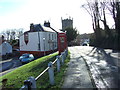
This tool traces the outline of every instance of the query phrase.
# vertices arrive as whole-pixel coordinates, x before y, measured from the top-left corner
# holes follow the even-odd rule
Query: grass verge
[[[23,83],[25,82],[23,81],[29,79],[27,78],[31,76],[36,77],[46,68],[49,62],[50,61],[54,61],[56,57],[58,54],[59,53],[55,53],[50,55],[49,55],[35,60],[18,68],[11,72],[1,77],[0,76],[0,81],[4,80],[2,79],[7,79],[7,84],[6,82],[5,88],[18,88],[22,87]]]
[[[57,88],[57,90],[61,88],[63,83],[63,81],[67,67],[68,67],[68,64],[67,64],[70,60],[70,52],[66,58],[65,63],[64,61],[64,65],[61,65],[60,72],[57,72],[56,64],[54,64],[54,75],[55,85],[53,85],[53,86],[49,84],[49,80],[48,73],[47,71],[37,82],[37,88],[42,88],[40,89],[45,88],[46,88],[50,90],[52,90],[54,88],[56,90]]]
[[[5,84],[5,88],[9,88],[13,89],[20,88],[23,86],[24,80],[25,80],[29,79],[27,78],[31,76],[36,77],[47,67],[49,62],[52,61],[52,62],[57,58],[55,57],[59,54],[57,53],[53,54],[52,54],[38,59],[27,64],[22,66],[15,70],[1,77],[0,76],[0,81],[4,80],[2,79],[7,79],[7,83]],[[61,87],[63,80],[62,80],[64,76],[65,71],[67,67],[67,62],[69,62],[70,58],[69,53],[65,61],[65,63],[62,67],[61,65],[61,70],[62,71],[58,72],[57,73],[56,66],[54,66],[55,78],[55,85],[53,86],[50,85],[49,82],[48,72],[45,73],[37,82],[37,88],[50,88],[48,89],[55,88],[61,88]],[[1,85],[3,84],[1,83],[0,83]]]

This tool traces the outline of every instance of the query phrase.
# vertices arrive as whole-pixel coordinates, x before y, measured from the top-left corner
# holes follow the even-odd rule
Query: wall
[[[36,32],[28,32],[28,43],[26,44],[24,40],[24,33],[20,38],[20,51],[48,51],[52,50],[57,49],[57,33],[49,32],[38,32],[40,33]],[[40,41],[40,50],[38,45],[39,44]],[[40,38],[38,38],[39,35]]]
[[[0,56],[5,55],[8,53],[12,53],[12,46],[8,43],[6,41],[4,42],[0,45]]]

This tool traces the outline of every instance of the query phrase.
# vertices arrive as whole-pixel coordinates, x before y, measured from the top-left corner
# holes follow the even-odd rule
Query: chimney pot
[[[46,27],[50,27],[50,22],[48,21],[47,23],[45,20],[44,25]]]

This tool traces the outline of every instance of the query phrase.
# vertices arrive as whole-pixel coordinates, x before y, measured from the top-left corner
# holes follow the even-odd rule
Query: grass
[[[69,53],[64,63],[64,65],[61,65],[60,72],[57,72],[56,63],[54,66],[54,73],[55,81],[55,85],[53,85],[53,86],[49,84],[49,80],[48,73],[47,71],[37,82],[37,88],[46,88],[52,90],[53,88],[56,89],[60,89],[62,87],[64,75],[65,75],[66,69],[68,66],[67,62],[68,63],[70,59],[70,53]]]
[[[50,62],[48,61],[54,61],[54,60],[58,54],[59,53],[54,53],[56,54],[52,54],[38,59],[22,66],[23,67],[18,67],[20,68],[16,69],[13,71],[1,77],[0,76],[0,81],[2,81],[2,79],[8,79],[6,86],[6,88],[20,88],[23,84],[24,80],[25,80],[29,79],[27,78],[31,76],[36,77],[46,68],[48,63]]]
[[[49,62],[52,61],[52,62],[57,58],[55,57],[59,54],[57,53],[53,54],[52,54],[38,59],[22,66],[17,69],[16,69],[13,71],[1,77],[0,76],[0,81],[4,80],[2,79],[7,79],[7,84],[6,82],[5,88],[12,88],[10,89],[14,88],[12,89],[17,88],[21,88],[23,85],[24,84],[24,80],[25,80],[29,79],[27,78],[31,76],[36,77],[47,67]],[[49,82],[48,72],[46,72],[39,80],[38,78],[37,84],[37,88],[60,88],[62,84],[61,85],[61,80],[63,83],[63,80],[62,80],[64,76],[65,71],[67,67],[67,63],[70,59],[70,58],[69,54],[65,61],[65,63],[62,67],[61,65],[61,70],[62,71],[58,72],[57,73],[56,66],[54,66],[55,76],[55,85],[53,86],[50,85]]]
[[[59,74],[56,70],[55,75],[55,82],[56,82],[55,86],[50,87],[53,88],[61,88],[64,81],[63,78],[64,80],[65,73],[68,66],[68,62],[70,61],[70,53],[69,53],[64,63],[65,64],[61,66],[61,70]]]

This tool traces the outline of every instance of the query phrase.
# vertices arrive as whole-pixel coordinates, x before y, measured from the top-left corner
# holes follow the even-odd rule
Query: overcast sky
[[[69,18],[69,15],[72,19],[73,17],[73,27],[77,29],[78,30],[80,34],[85,33],[89,33],[93,32],[92,27],[91,21],[91,17],[89,15],[85,10],[84,8],[81,8],[81,5],[86,3],[86,0],[0,0],[0,33],[3,30],[9,29],[13,29],[16,28],[16,29],[20,28],[24,28],[25,31],[29,30],[30,23],[38,24],[39,23],[43,25],[43,24],[45,20],[47,21],[49,20],[51,24],[52,27],[56,29],[60,29],[62,28],[61,17],[64,19]]]

